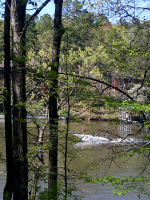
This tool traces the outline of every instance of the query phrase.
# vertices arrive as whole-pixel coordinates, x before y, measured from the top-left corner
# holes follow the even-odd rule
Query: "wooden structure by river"
[[[120,108],[119,106],[118,111],[119,116],[118,117],[121,121],[132,122],[132,117],[128,110],[121,107]]]

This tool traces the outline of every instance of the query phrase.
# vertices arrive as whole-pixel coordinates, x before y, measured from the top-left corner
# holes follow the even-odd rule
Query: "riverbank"
[[[107,109],[102,108],[98,109],[91,109],[81,108],[77,110],[72,110],[70,111],[71,115],[72,118],[76,118],[80,120],[97,121],[114,121],[119,120],[118,115],[118,110],[110,109],[109,110]]]
[[[119,120],[118,117],[118,112],[114,112],[114,111],[109,112],[102,110],[104,111],[95,112],[89,111],[91,112],[86,111],[82,111],[82,113],[74,113],[70,112],[72,113],[70,114],[72,119],[84,120],[89,121],[112,121]],[[27,119],[33,119],[31,118],[40,119],[46,119],[46,115],[27,115]],[[0,115],[0,121],[3,121],[5,117],[5,116],[2,112]],[[64,120],[66,119],[66,116],[64,115],[59,115],[59,119]]]
[[[107,109],[102,108],[98,109],[92,109],[82,108],[78,107],[78,108],[70,110],[70,119],[74,119],[90,121],[109,121],[119,120],[118,117],[118,110],[110,109],[109,110]],[[46,119],[46,115],[41,115],[37,113],[34,113],[34,115],[27,115],[27,119],[33,119],[31,118],[40,119]],[[59,116],[59,119],[63,120],[67,118],[65,109],[62,110],[58,112]],[[0,120],[4,120],[5,117],[3,113],[0,113]]]

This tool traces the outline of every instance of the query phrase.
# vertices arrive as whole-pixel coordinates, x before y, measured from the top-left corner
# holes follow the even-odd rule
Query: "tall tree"
[[[5,5],[5,12],[4,31],[4,89],[5,87],[4,94],[4,99],[5,119],[5,129],[6,149],[6,159],[7,177],[6,184],[4,190],[3,199],[11,199],[12,195],[13,187],[13,158],[12,139],[12,133],[11,114],[11,91],[10,93],[11,88],[10,83],[11,83],[10,76],[10,10],[11,0],[6,0]]]
[[[14,158],[14,186],[13,199],[16,200],[22,199],[23,200],[28,200],[28,172],[27,149],[27,139],[26,116],[26,101],[25,78],[25,59],[26,55],[25,38],[25,31],[22,30],[25,26],[25,21],[26,5],[27,1],[12,0],[11,5],[11,23],[13,38],[13,53],[12,57],[13,63],[13,82],[12,80],[13,88],[13,151],[14,155],[13,160]]]
[[[27,29],[26,32],[26,50],[29,51],[31,50],[29,49],[35,49],[33,50],[37,51],[38,45],[37,36],[36,23],[34,20]],[[26,15],[26,22],[30,19],[31,15],[27,14]]]
[[[26,69],[25,71],[26,51],[26,46],[25,37],[27,28],[35,18],[38,14],[47,4],[51,0],[46,0],[36,11],[25,24],[26,6],[27,0],[23,1],[17,0],[6,0],[5,7],[5,19],[4,42],[4,67],[5,89],[4,94],[5,116],[6,150],[6,154],[7,176],[6,185],[4,189],[4,199],[11,199],[13,191],[13,199],[16,200],[22,199],[23,200],[28,200],[28,171],[27,148],[27,138],[26,115],[26,88],[25,77]],[[13,142],[12,139],[11,110],[11,100],[10,77],[10,21],[11,19],[12,37],[12,60],[13,68],[12,79],[13,101]]]
[[[82,2],[78,0],[74,0],[73,3],[73,10],[72,11],[73,17],[78,17],[82,12],[83,7],[84,3],[84,1],[82,4]]]
[[[62,23],[62,8],[63,0],[56,0],[54,1],[55,5],[55,9],[54,26],[53,43],[52,56],[51,75],[51,84],[49,102],[49,108],[50,126],[49,143],[50,141],[49,154],[49,171],[48,188],[50,193],[49,198],[50,199],[57,199],[57,173],[58,167],[57,163],[58,145],[58,120],[57,105],[57,101],[58,81],[58,75],[59,59],[60,51],[61,39],[64,32],[64,31]]]
[[[49,14],[45,14],[39,18],[41,19],[37,21],[36,26],[37,36],[39,44],[39,49],[41,49],[41,47],[48,49],[52,43],[53,37],[53,20]]]

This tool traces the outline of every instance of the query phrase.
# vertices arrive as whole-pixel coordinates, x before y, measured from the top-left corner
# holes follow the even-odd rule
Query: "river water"
[[[138,146],[144,144],[130,143],[123,143],[119,144],[111,143],[112,138],[114,139],[127,137],[140,139],[145,133],[148,134],[148,130],[144,129],[139,133],[140,124],[132,124],[116,123],[93,121],[88,122],[84,120],[82,123],[72,122],[70,125],[69,135],[70,141],[68,145],[68,166],[70,170],[68,177],[74,176],[76,180],[75,184],[77,189],[77,190],[72,193],[80,199],[82,198],[86,200],[133,200],[140,199],[136,196],[140,193],[139,192],[133,191],[124,195],[116,195],[114,196],[112,191],[116,188],[108,184],[96,183],[85,183],[84,179],[79,179],[85,174],[91,178],[102,178],[106,176],[122,177],[139,176],[143,172],[142,176],[149,176],[150,169],[149,162],[148,152],[141,154],[136,153],[130,158],[128,156],[133,148],[138,148]],[[91,143],[91,144],[80,141],[76,143],[71,141],[78,138],[74,136],[73,137],[73,133],[80,134],[84,134],[91,135],[95,137],[100,136],[111,140],[106,144],[103,143],[99,144]],[[3,187],[4,189],[6,175],[5,168],[5,164],[1,162],[0,169],[0,199],[2,199]],[[5,153],[4,128],[4,124],[0,122],[0,150],[3,154],[3,159],[5,156],[4,151]],[[66,125],[66,121],[62,119],[59,123],[61,133],[63,133],[63,130]],[[58,158],[59,160],[59,167],[63,167],[63,155],[60,150]],[[148,191],[146,194],[141,194],[141,199],[144,200],[150,199]],[[68,183],[70,186],[74,185],[74,181],[69,179]],[[139,182],[138,188],[140,189],[142,186]],[[125,155],[120,156],[123,151]],[[113,155],[115,159],[110,159]],[[63,144],[63,143],[60,138],[60,143]],[[59,171],[62,173],[62,170]],[[70,199],[74,199],[73,197]]]

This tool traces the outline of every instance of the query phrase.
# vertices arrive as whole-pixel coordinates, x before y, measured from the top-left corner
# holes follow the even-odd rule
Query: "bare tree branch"
[[[46,0],[36,11],[30,18],[23,29],[24,32],[33,21],[35,18],[40,12],[51,0]]]
[[[58,73],[61,74],[65,75],[69,76],[67,75],[77,77],[83,79],[89,80],[101,83],[108,86],[109,87],[116,89],[118,91],[123,94],[131,100],[135,102],[135,101],[129,94],[115,86],[112,85],[104,81],[101,81],[101,80],[89,77],[86,77],[75,74],[67,73]]]
[[[146,76],[150,68],[150,67],[146,70],[145,70],[143,79],[141,85],[137,90],[137,93],[143,86],[144,82],[146,78]]]

